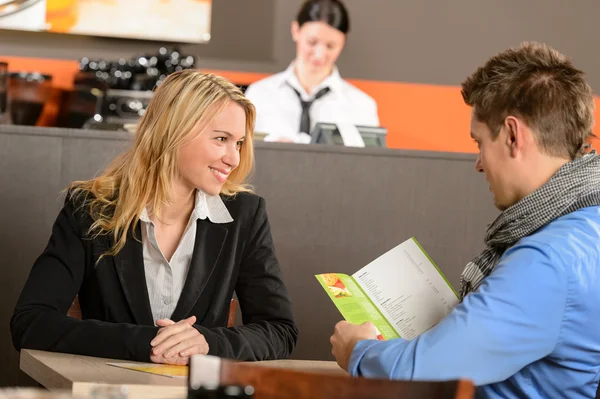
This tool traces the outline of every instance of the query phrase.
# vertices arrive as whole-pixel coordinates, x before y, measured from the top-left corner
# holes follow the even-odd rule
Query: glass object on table
[[[89,389],[90,399],[127,399],[129,391],[127,386],[121,385],[117,385],[99,384]]]

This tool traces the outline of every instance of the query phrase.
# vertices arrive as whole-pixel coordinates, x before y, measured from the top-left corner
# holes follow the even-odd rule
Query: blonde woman
[[[253,141],[254,107],[233,84],[219,77],[190,69],[169,76],[157,90],[140,124],[132,148],[117,159],[96,179],[72,183],[64,207],[56,220],[48,246],[36,261],[21,294],[11,321],[11,331],[15,347],[160,363],[187,364],[190,355],[207,354],[243,360],[283,359],[293,351],[298,333],[292,316],[291,307],[274,251],[264,200],[251,193],[245,182],[253,166]],[[229,305],[235,290],[243,313],[243,326],[226,328]],[[67,310],[77,294],[81,305],[82,320],[67,317]]]

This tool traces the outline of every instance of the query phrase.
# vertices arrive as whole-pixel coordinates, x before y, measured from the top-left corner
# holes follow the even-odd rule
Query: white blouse
[[[146,281],[152,313],[154,321],[161,319],[170,319],[182,292],[189,270],[195,244],[197,219],[208,219],[214,223],[231,223],[233,219],[220,196],[210,196],[199,190],[196,192],[195,205],[184,233],[170,261],[165,258],[157,242],[154,226],[145,208],[140,216],[144,265]]]

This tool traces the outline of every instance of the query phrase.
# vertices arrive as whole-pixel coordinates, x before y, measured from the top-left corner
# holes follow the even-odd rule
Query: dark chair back
[[[351,377],[340,369],[336,372],[333,368],[318,367],[324,362],[316,362],[314,371],[281,368],[281,366],[270,367],[268,362],[256,364],[236,362],[209,356],[193,356],[190,367],[190,390],[193,398],[193,391],[204,387],[227,386],[251,386],[255,389],[253,399],[328,399],[333,398],[356,399],[382,399],[391,398],[414,399],[472,399],[475,391],[473,384],[467,381],[421,382],[358,378]]]

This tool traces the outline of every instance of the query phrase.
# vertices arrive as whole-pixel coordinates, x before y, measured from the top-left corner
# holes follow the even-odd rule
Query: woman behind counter
[[[17,304],[11,322],[11,332],[15,347],[157,363],[186,364],[192,354],[207,354],[241,360],[259,360],[286,358],[295,347],[298,333],[292,315],[291,306],[274,251],[264,200],[250,192],[244,183],[253,166],[253,135],[254,107],[234,85],[222,78],[191,69],[171,75],[158,87],[138,128],[133,147],[117,159],[96,179],[72,183],[62,210],[57,218],[47,247],[34,264]],[[243,316],[243,326],[226,328],[230,302],[235,290]],[[82,320],[68,317],[66,313],[77,294],[81,306]]]
[[[346,123],[368,126],[379,126],[377,106],[374,100],[365,93],[342,79],[335,64],[343,48],[350,25],[348,13],[342,2],[338,0],[309,0],[304,3],[291,27],[292,37],[296,45],[296,58],[285,71],[259,81],[249,86],[245,94],[256,106],[257,114],[255,131],[267,134],[265,141],[275,141],[305,143],[310,143],[310,133],[317,122]]]

